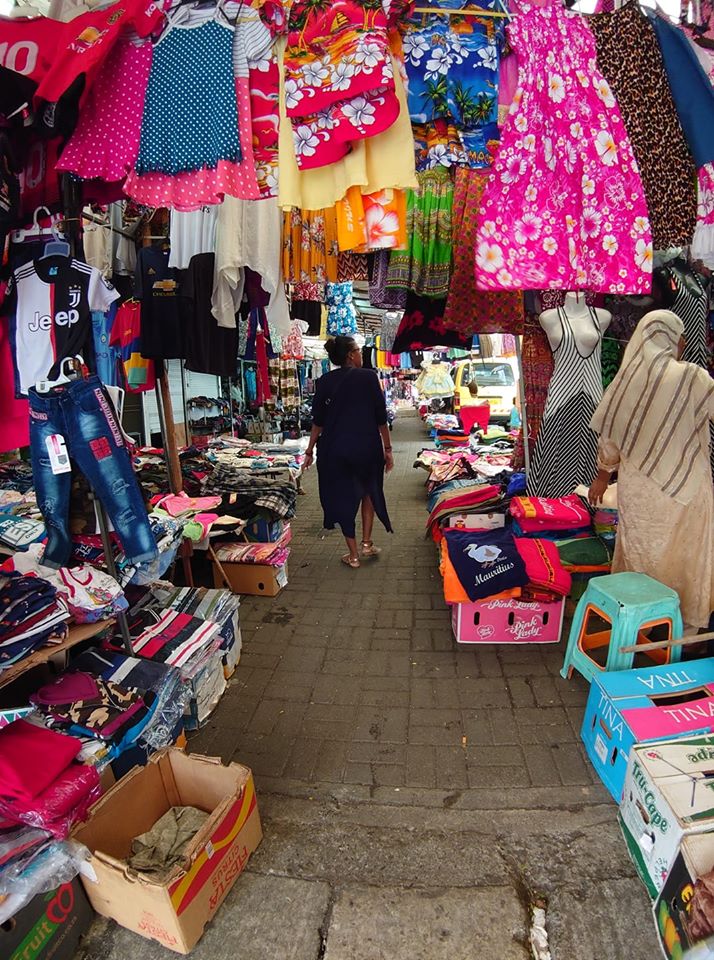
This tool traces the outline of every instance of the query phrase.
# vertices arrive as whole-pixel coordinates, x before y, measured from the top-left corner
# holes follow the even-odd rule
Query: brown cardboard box
[[[91,925],[94,915],[80,884],[76,878],[50,892],[36,895],[32,900],[9,920],[0,926],[0,956],[5,960],[72,960],[77,951],[82,937]]]
[[[252,774],[248,768],[234,763],[224,767],[218,759],[186,754],[174,747],[154,754],[145,767],[135,768],[93,806],[88,822],[76,828],[73,837],[88,847],[91,855],[81,880],[96,912],[141,935],[157,941],[178,953],[188,953],[200,939],[206,923],[212,919],[262,838],[262,833]],[[195,806],[211,815],[187,848],[184,863],[176,866],[165,882],[131,870],[127,865],[133,839],[149,830],[172,806]]]
[[[278,595],[288,582],[288,573],[287,564],[279,567],[257,564],[222,562],[221,564],[230,582],[233,592],[240,594],[273,597]],[[225,587],[224,581],[218,568],[214,563],[213,568],[215,587]]]

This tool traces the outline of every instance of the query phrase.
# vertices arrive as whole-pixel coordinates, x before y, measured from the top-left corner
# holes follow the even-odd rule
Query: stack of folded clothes
[[[152,714],[156,701],[153,691],[131,685],[124,677],[120,683],[76,669],[63,673],[54,683],[43,686],[31,696],[30,701],[48,728],[61,730],[79,738],[97,742],[106,748],[106,754],[111,758],[136,741]]]
[[[9,489],[24,494],[34,487],[33,478],[32,467],[29,461],[15,460],[0,463],[0,489]]]
[[[228,512],[248,519],[262,510],[279,519],[291,519],[296,515],[297,485],[288,470],[282,470],[280,475],[264,475],[221,463],[216,468],[208,482],[207,488],[211,493],[229,494],[232,509]]]
[[[612,542],[596,536],[567,538],[555,541],[555,545],[558,550],[560,560],[564,568],[572,574],[606,574],[610,572],[613,550]]]
[[[452,515],[466,513],[488,513],[498,509],[503,503],[501,486],[496,484],[482,483],[473,483],[446,489],[439,493],[435,490],[430,503],[430,512],[427,524],[427,531],[437,543],[440,538],[440,525]]]
[[[241,650],[240,613],[240,597],[228,590],[222,589],[210,589],[202,587],[186,588],[176,587],[169,583],[159,581],[151,585],[149,597],[151,605],[161,609],[171,609],[218,624],[222,640],[221,649],[232,665],[237,663]]]
[[[510,531],[499,529],[486,532],[466,531],[454,528],[446,528],[441,545],[441,570],[444,580],[444,595],[447,603],[468,603],[486,599],[521,597],[522,590],[529,582],[526,566],[517,549],[513,536]]]
[[[558,498],[523,497],[519,496],[512,499],[510,507],[514,533],[518,536],[557,539],[576,536],[580,534],[587,535],[591,533],[591,515],[581,498],[574,494]]]
[[[106,650],[87,650],[72,662],[73,669],[79,670],[103,681],[143,691],[143,699],[146,704],[152,696],[154,702],[144,725],[133,727],[133,736],[126,738],[117,754],[135,743],[156,750],[167,746],[175,742],[176,729],[190,701],[190,687],[184,680],[179,670],[166,664],[129,656],[123,653]]]
[[[162,516],[150,514],[149,521],[159,553],[158,559],[137,565],[130,563],[116,537],[112,534],[112,543],[115,563],[121,587],[125,587],[130,583],[148,583],[164,575],[174,560],[183,538],[184,522],[166,515]],[[74,536],[73,541],[73,563],[86,563],[100,567],[105,565],[104,552],[100,536]]]
[[[515,538],[515,545],[525,564],[529,582],[522,592],[522,599],[547,603],[558,601],[570,593],[572,582],[571,574],[564,569],[556,544],[550,540],[530,538]]]
[[[59,643],[66,639],[68,632],[67,621],[70,615],[66,604],[52,584],[40,577],[9,572],[0,577],[0,673],[38,648],[48,644]]]
[[[84,818],[90,806],[100,795],[99,775],[96,768],[75,762],[83,743],[78,739],[23,720],[16,720],[0,730],[0,817],[12,823],[36,826],[61,839],[66,837],[74,823]]]
[[[255,564],[262,564],[272,566],[282,566],[288,561],[290,553],[289,546],[292,537],[291,526],[287,525],[284,531],[277,541],[271,542],[229,543],[222,544],[215,547],[215,554],[221,562],[229,562]]]
[[[45,547],[35,544],[26,551],[15,555],[6,561],[0,569],[4,572],[13,571],[23,574],[35,574],[52,584],[65,602],[74,621],[78,623],[91,623],[112,617],[128,608],[128,604],[121,589],[116,581],[105,572],[93,566],[85,565],[56,569],[44,566],[42,562]]]

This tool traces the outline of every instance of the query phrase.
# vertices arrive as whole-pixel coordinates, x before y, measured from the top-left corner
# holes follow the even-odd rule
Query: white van
[[[457,413],[461,406],[467,406],[486,402],[490,404],[490,420],[508,423],[518,392],[518,366],[515,358],[499,357],[484,359],[478,357],[457,362],[453,376],[455,384],[454,409]]]

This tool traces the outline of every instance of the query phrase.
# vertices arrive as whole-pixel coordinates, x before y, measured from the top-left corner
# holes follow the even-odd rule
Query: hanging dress
[[[642,183],[620,111],[607,82],[597,70],[594,39],[583,17],[565,10],[560,0],[547,0],[544,8],[522,3],[523,12],[508,27],[510,43],[518,55],[519,83],[482,203],[477,235],[476,266],[477,285],[482,289],[530,289],[552,287],[569,290],[586,289],[600,292],[641,293],[650,291],[652,263],[651,235]]]
[[[654,28],[635,0],[631,0],[615,12],[596,14],[590,21],[596,42],[598,67],[610,85],[619,105],[641,174],[652,227],[654,249],[658,250],[691,244],[696,222],[696,170],[676,110]]]
[[[226,194],[244,199],[253,199],[259,196],[254,167],[242,164],[237,97],[233,66],[233,27],[218,20],[220,10],[215,15],[197,24],[170,24],[155,46],[143,114],[138,159],[126,182],[125,193],[138,202],[153,206],[165,206],[187,211],[199,209],[202,205],[220,203]]]
[[[594,310],[589,308],[593,329],[588,338],[594,345],[586,356],[580,352],[570,321],[564,309],[560,306],[557,310],[561,326],[561,341],[553,352],[554,367],[542,421],[539,430],[531,472],[528,481],[528,495],[555,498],[571,494],[580,483],[590,485],[597,471],[597,437],[589,425],[593,414],[603,395],[601,360],[602,331]]]
[[[124,35],[109,53],[88,93],[86,102],[82,105],[77,125],[65,147],[56,166],[56,170],[69,172],[84,179],[99,179],[109,182],[123,180],[134,165],[138,156],[142,113],[152,59],[152,43],[139,41],[130,35]]]

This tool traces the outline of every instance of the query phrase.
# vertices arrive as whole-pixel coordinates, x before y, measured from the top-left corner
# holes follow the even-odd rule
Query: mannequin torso
[[[544,311],[539,317],[539,321],[547,336],[550,346],[554,353],[560,346],[563,338],[562,315],[564,313],[572,331],[576,346],[582,356],[587,356],[596,348],[612,319],[612,315],[604,309],[588,307],[583,296],[569,291],[565,297],[564,307]]]

